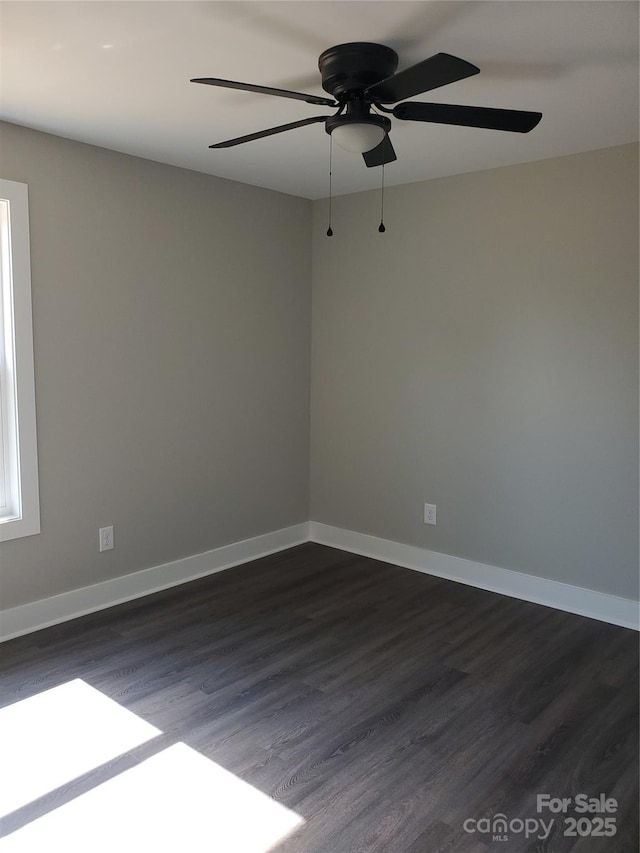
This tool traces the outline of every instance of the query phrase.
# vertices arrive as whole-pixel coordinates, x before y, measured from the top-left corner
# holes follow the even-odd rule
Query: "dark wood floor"
[[[274,849],[279,853],[468,853],[485,850],[638,853],[638,646],[635,632],[456,584],[311,543],[177,588],[6,643],[0,648],[3,707],[78,677],[162,731],[162,736],[20,807],[5,818],[2,829],[7,841],[22,827],[171,745],[183,742],[300,815],[306,823]],[[465,833],[464,822],[504,814],[509,821],[553,817],[536,811],[537,793],[563,797],[607,795],[618,800],[615,837],[564,836],[563,815],[556,815],[549,839],[526,838],[516,822],[507,841],[492,840],[491,834]],[[66,849],[63,840],[50,839],[50,849]],[[200,849],[227,853],[214,844]]]

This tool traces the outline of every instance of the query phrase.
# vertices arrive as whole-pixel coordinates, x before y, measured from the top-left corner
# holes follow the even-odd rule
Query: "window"
[[[28,204],[27,185],[0,179],[0,541],[40,533],[33,356]]]

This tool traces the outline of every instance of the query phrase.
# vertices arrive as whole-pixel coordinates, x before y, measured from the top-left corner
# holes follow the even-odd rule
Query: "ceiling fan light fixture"
[[[362,154],[371,150],[376,147],[384,140],[385,130],[381,125],[367,122],[350,122],[340,124],[333,129],[331,134],[332,138],[338,146],[348,151]]]

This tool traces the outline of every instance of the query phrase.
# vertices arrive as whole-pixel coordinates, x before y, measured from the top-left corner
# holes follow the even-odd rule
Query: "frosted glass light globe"
[[[385,133],[384,129],[378,125],[362,122],[351,122],[335,127],[331,135],[336,144],[346,150],[358,153],[364,153],[371,150],[381,143],[384,137]]]

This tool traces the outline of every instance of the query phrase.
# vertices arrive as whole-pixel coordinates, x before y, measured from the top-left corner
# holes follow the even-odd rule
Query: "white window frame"
[[[3,480],[0,489],[0,542],[40,533],[40,518],[37,449],[31,291],[28,193],[27,184],[0,179],[0,346],[0,476]]]

